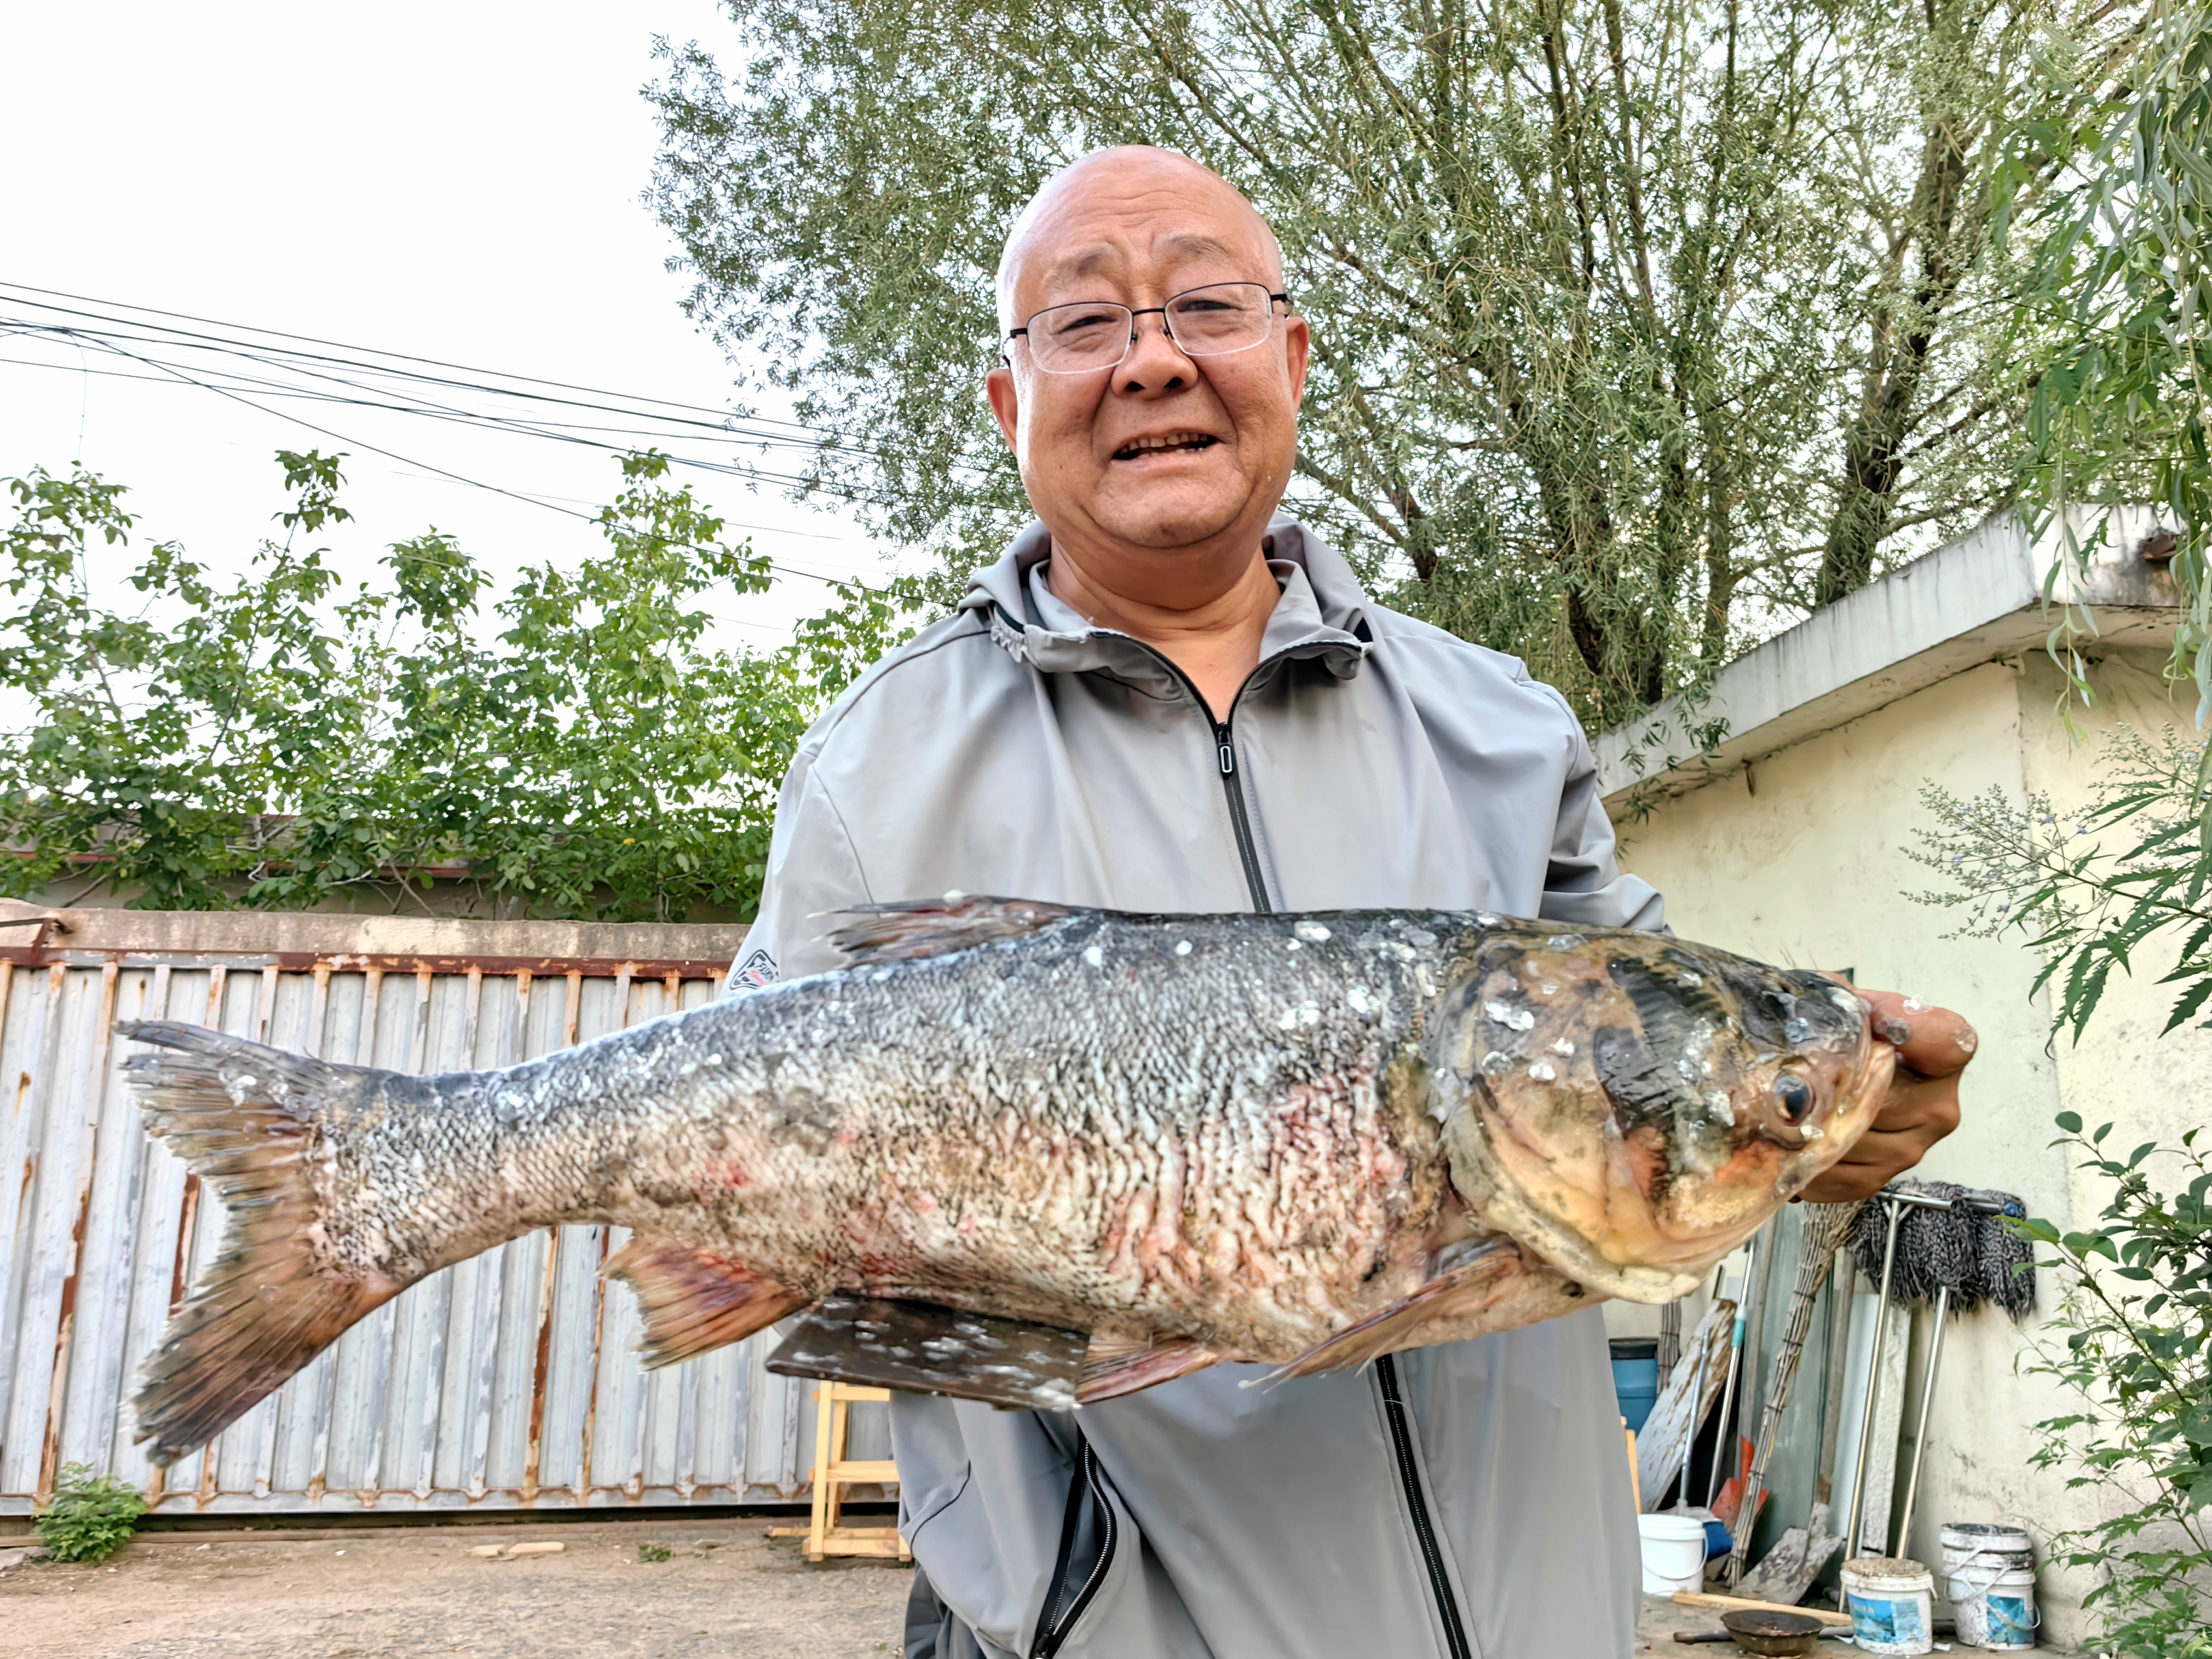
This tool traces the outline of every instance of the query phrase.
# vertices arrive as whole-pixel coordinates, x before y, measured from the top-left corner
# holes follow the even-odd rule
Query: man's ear
[[[987,375],[985,388],[987,398],[1009,448],[1018,453],[1018,396],[1011,367],[1003,363]]]
[[[1303,317],[1291,316],[1285,319],[1285,338],[1287,370],[1293,410],[1301,405],[1310,349],[1310,332],[1306,320]]]

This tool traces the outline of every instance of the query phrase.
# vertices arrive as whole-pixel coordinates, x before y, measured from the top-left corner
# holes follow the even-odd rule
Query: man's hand
[[[1959,1078],[1976,1051],[1978,1039],[1972,1027],[1955,1012],[1928,1006],[1900,993],[1852,989],[1872,1006],[1875,1039],[1895,1043],[1899,1065],[1890,1091],[1872,1125],[1838,1164],[1802,1191],[1801,1197],[1816,1202],[1848,1202],[1867,1198],[1897,1176],[1915,1166],[1936,1143],[1952,1133],[1960,1123]]]

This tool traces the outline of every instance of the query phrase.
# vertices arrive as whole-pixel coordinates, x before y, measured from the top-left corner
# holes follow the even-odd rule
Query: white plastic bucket
[[[1664,1514],[1645,1514],[1638,1516],[1644,1593],[1662,1595],[1701,1589],[1707,1547],[1705,1524],[1699,1518]]]
[[[2022,1529],[1985,1523],[1949,1523],[1940,1528],[1941,1570],[1961,1644],[1983,1649],[2020,1650],[2033,1647],[2039,1615],[2035,1604],[2035,1582],[2032,1540]]]
[[[1933,1576],[1926,1565],[1906,1559],[1868,1557],[1845,1562],[1842,1569],[1842,1588],[1852,1621],[1855,1643],[1860,1652],[1888,1656],[1922,1656],[1932,1652]]]

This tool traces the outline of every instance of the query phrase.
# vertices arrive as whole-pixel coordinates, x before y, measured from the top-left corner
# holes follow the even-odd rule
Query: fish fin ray
[[[1122,1336],[1101,1331],[1092,1333],[1077,1386],[1077,1401],[1085,1406],[1134,1393],[1206,1369],[1227,1357],[1214,1348],[1188,1337],[1158,1339],[1139,1336]]]
[[[1421,1344],[1410,1339],[1431,1322],[1472,1315],[1509,1293],[1530,1267],[1519,1247],[1504,1240],[1482,1247],[1472,1259],[1431,1278],[1406,1297],[1331,1337],[1256,1382],[1268,1388],[1291,1378],[1364,1364],[1383,1355]]]
[[[1021,939],[1064,920],[1076,912],[1067,907],[1033,901],[964,895],[854,907],[834,914],[850,919],[828,933],[828,942],[843,956],[847,967],[935,957],[985,944]]]
[[[319,1113],[334,1097],[350,1091],[372,1073],[279,1050],[195,1026],[165,1021],[125,1021],[115,1031],[156,1051],[131,1054],[123,1067],[153,1133],[175,1152],[230,1212],[218,1253],[170,1322],[164,1342],[146,1363],[135,1405],[140,1441],[152,1440],[151,1462],[165,1468],[210,1440],[274,1391],[356,1322],[405,1287],[386,1277],[349,1275],[327,1250],[325,1207],[315,1188]]]
[[[605,1275],[627,1281],[638,1297],[644,1326],[638,1346],[645,1369],[660,1369],[739,1340],[805,1307],[810,1298],[708,1250],[687,1246],[665,1237],[640,1233],[605,1263]]]

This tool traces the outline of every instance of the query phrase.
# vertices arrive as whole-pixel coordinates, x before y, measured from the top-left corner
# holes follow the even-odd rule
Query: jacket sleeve
[[[1543,918],[1586,926],[1662,930],[1664,927],[1663,902],[1657,891],[1642,879],[1619,870],[1613,832],[1601,797],[1595,758],[1577,723],[1572,729],[1572,753],[1554,830],[1540,913]]]
[[[812,751],[803,748],[784,781],[773,830],[760,908],[732,967],[727,989],[733,994],[783,979],[797,978],[839,965],[837,955],[825,941],[836,914],[873,899],[845,824],[814,771]]]

